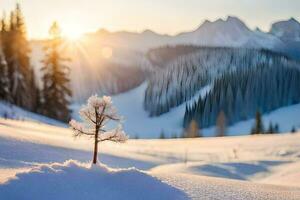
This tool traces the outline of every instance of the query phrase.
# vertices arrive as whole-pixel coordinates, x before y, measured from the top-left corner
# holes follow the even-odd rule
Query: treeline
[[[1,20],[0,35],[0,85],[0,99],[11,103],[33,112],[37,112],[56,119],[64,121],[68,121],[70,117],[70,112],[68,108],[71,92],[69,89],[69,77],[68,79],[69,68],[63,64],[67,59],[63,57],[59,51],[60,46],[62,42],[58,25],[55,22],[50,29],[50,34],[51,38],[47,41],[47,45],[45,47],[45,57],[42,63],[43,64],[42,73],[42,85],[40,86],[35,78],[34,67],[30,62],[30,55],[31,51],[29,42],[27,38],[25,21],[19,4],[17,4],[15,9],[11,11],[9,17],[4,16]]]
[[[255,117],[257,112],[263,113],[267,113],[275,109],[285,106],[295,104],[300,102],[300,72],[299,68],[285,61],[276,59],[271,62],[268,62],[261,63],[256,66],[249,68],[237,68],[236,70],[227,72],[213,82],[213,86],[210,92],[203,98],[200,97],[193,105],[187,106],[183,122],[183,126],[186,127],[194,120],[203,128],[213,126],[217,123],[217,118],[220,112],[224,112],[228,126],[229,125],[239,121]]]
[[[281,62],[284,66],[291,62],[283,55],[264,50],[245,49],[233,48],[223,48],[203,47],[192,53],[184,54],[180,51],[180,56],[168,62],[165,67],[153,73],[149,80],[149,84],[145,94],[144,108],[149,112],[150,116],[158,116],[169,111],[173,108],[191,99],[202,87],[212,83],[214,79],[220,77],[223,73],[233,71],[240,68],[245,69],[257,66],[266,63],[272,64]],[[192,51],[189,48],[187,52]],[[180,47],[172,47],[176,49]],[[160,56],[157,53],[156,56]]]

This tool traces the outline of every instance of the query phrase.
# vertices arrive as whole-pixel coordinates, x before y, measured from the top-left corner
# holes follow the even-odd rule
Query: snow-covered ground
[[[75,161],[68,161],[63,164],[56,163],[52,164],[44,164],[32,169],[29,171],[17,174],[16,177],[5,184],[0,186],[0,195],[1,199],[44,200],[51,200],[55,199],[59,200],[72,199],[81,199],[94,200],[103,199],[107,200],[126,199],[148,199],[150,200],[159,198],[160,199],[187,199],[187,195],[182,191],[160,181],[156,178],[149,175],[144,172],[134,169],[111,169],[102,165],[89,166]]]
[[[94,199],[99,194],[110,199],[129,199],[258,199],[300,199],[300,134],[290,134],[251,136],[242,136],[218,138],[182,139],[166,140],[130,140],[125,144],[101,143],[99,159],[105,164],[115,169],[108,169],[102,166],[94,167],[90,169],[89,165],[92,155],[92,141],[88,138],[74,139],[71,130],[65,128],[33,122],[0,119],[0,183],[0,199],[44,199],[56,197],[55,199]],[[71,159],[79,161],[67,161]],[[133,167],[138,169],[127,169]]]
[[[209,85],[200,90],[192,99],[185,103],[158,117],[149,117],[149,114],[144,109],[143,105],[145,91],[147,87],[147,83],[143,83],[142,85],[128,92],[113,96],[113,102],[121,115],[125,118],[126,122],[124,126],[125,131],[133,138],[137,136],[140,138],[158,138],[163,131],[166,136],[170,137],[176,134],[178,137],[182,135],[183,129],[182,130],[183,117],[185,112],[186,104],[190,104],[199,98],[200,95],[205,95],[211,88]],[[278,124],[281,132],[287,132],[291,131],[293,127],[300,129],[300,118],[298,117],[300,114],[300,104],[284,107],[267,114],[263,115],[263,120],[266,130],[269,126],[271,121],[273,125]],[[228,135],[247,135],[249,134],[254,123],[254,118],[249,120],[240,122],[228,127],[227,131]],[[207,136],[215,136],[215,127],[212,127],[202,130],[202,135]],[[74,118],[78,118],[78,111],[80,107],[79,105],[73,105],[74,114]]]
[[[7,102],[0,101],[0,117],[19,120],[33,121],[38,122],[55,125],[58,126],[65,126],[67,125],[59,121],[43,116],[30,112],[27,111],[19,107],[15,106],[11,104],[5,103]]]

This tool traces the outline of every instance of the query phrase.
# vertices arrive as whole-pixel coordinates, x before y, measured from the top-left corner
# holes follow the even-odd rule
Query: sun
[[[82,31],[79,27],[75,26],[65,26],[63,29],[63,36],[68,39],[74,41],[78,40],[83,36],[83,32]]]

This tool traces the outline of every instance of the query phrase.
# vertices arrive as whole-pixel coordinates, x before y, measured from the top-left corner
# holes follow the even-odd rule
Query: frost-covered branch
[[[79,113],[82,120],[84,124],[77,122],[74,120],[70,120],[70,125],[74,132],[74,136],[78,136],[85,135],[94,137],[94,156],[93,163],[96,163],[97,157],[96,159],[98,148],[98,142],[109,141],[123,143],[127,141],[128,137],[122,129],[120,122],[121,118],[117,113],[116,109],[113,107],[111,98],[106,96],[101,98],[96,95],[90,97],[87,104],[80,109]],[[119,125],[117,128],[109,131],[105,131],[105,125],[111,121],[116,121]]]
[[[102,134],[101,135],[98,141],[101,142],[106,141],[110,141],[123,143],[127,141],[128,139],[128,137],[122,129],[122,128],[120,125],[119,127],[112,131],[106,132]]]
[[[69,124],[74,132],[74,136],[77,137],[83,135],[93,136],[94,134],[89,132],[85,130],[83,125],[80,123],[74,120],[71,120],[69,123]]]

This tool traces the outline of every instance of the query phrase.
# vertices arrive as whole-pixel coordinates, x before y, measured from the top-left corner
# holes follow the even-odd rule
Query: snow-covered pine
[[[101,98],[96,95],[89,98],[86,106],[82,107],[79,113],[84,123],[80,123],[72,119],[69,123],[74,132],[74,135],[77,137],[84,135],[94,138],[94,146],[93,163],[96,164],[97,162],[98,146],[99,142],[110,141],[121,143],[126,142],[128,138],[126,134],[123,130],[120,122],[121,118],[118,114],[114,106],[113,106],[111,98],[107,96]],[[110,130],[106,130],[105,127],[109,121],[119,122],[117,128]]]

